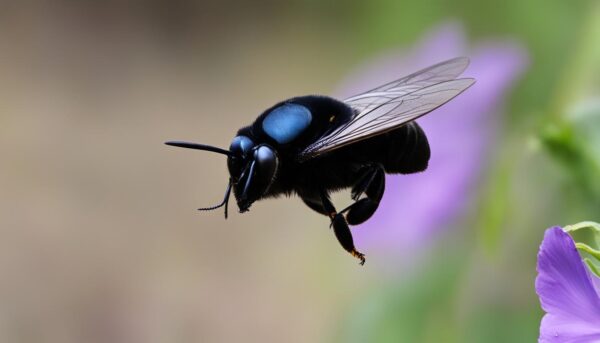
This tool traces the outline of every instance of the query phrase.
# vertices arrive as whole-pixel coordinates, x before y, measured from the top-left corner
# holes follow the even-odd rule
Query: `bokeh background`
[[[536,254],[545,227],[598,219],[600,204],[600,7],[597,1],[510,0],[492,3],[473,0],[375,1],[206,1],[192,0],[65,1],[1,1],[0,6],[0,232],[0,342],[535,342],[542,314],[534,288]],[[262,201],[242,216],[234,212],[226,222],[221,212],[199,213],[194,209],[219,202],[228,178],[223,156],[167,147],[162,142],[176,138],[227,147],[237,128],[250,123],[263,109],[289,96],[316,93],[344,96],[456,55],[469,55],[473,63],[464,75],[477,77],[478,83],[446,108],[422,120],[433,148],[431,170],[421,175],[389,179],[385,203],[372,222],[354,229],[358,246],[368,257],[364,268],[340,248],[325,219],[309,210],[296,198]],[[349,203],[349,195],[343,192],[334,198],[340,208]]]

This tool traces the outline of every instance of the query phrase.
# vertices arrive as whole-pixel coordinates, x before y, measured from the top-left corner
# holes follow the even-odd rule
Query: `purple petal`
[[[547,313],[542,320],[540,331],[540,342],[587,342],[600,341],[600,297],[593,284],[592,277],[586,268],[579,254],[571,237],[559,227],[547,229],[538,255],[538,274],[535,285],[542,307]]]
[[[387,247],[394,251],[399,251],[418,245],[421,241],[450,226],[454,219],[465,211],[472,197],[472,191],[488,161],[486,157],[498,127],[497,108],[501,103],[504,94],[517,76],[522,72],[527,60],[525,52],[517,44],[504,42],[489,43],[468,53],[465,47],[465,40],[461,25],[448,23],[427,36],[425,41],[416,48],[413,53],[403,55],[396,53],[377,59],[371,67],[364,67],[363,72],[352,78],[340,93],[349,95],[390,80],[390,75],[400,76],[449,58],[464,55],[471,56],[471,65],[464,74],[477,78],[477,84],[433,113],[418,120],[427,134],[431,146],[432,156],[428,170],[419,174],[386,177],[386,192],[376,215],[355,231],[356,243],[368,250],[370,246]]]

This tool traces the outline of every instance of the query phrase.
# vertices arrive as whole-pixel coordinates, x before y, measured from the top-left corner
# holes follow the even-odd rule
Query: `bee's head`
[[[248,136],[239,135],[234,138],[229,149],[231,153],[228,158],[228,167],[230,175],[230,179],[233,186],[234,193],[240,212],[245,212],[249,209],[253,202],[257,200],[265,194],[275,179],[278,167],[278,158],[276,152],[269,145],[263,144],[256,145]]]
[[[217,147],[195,143],[179,141],[169,141],[164,144],[180,147],[214,152],[228,156],[228,167],[230,175],[230,180],[223,201],[218,205],[205,208],[201,208],[198,210],[213,210],[225,206],[225,216],[227,219],[227,205],[231,189],[233,188],[234,192],[240,212],[244,212],[248,210],[254,201],[262,197],[269,189],[275,178],[278,167],[278,158],[276,152],[269,146],[265,144],[256,145],[251,139],[243,135],[238,135],[233,140],[229,150],[222,149]]]

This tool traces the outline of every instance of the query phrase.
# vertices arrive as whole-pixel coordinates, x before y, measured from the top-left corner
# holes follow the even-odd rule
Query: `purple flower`
[[[554,227],[546,230],[539,252],[537,268],[538,274],[535,285],[542,307],[546,313],[541,324],[539,342],[600,342],[600,280],[588,271],[576,249],[573,239],[559,227]]]
[[[498,128],[498,108],[506,92],[523,70],[527,60],[525,51],[517,44],[504,41],[490,42],[468,50],[462,27],[457,24],[445,24],[426,36],[419,45],[410,52],[393,52],[374,60],[345,82],[338,93],[343,96],[351,95],[444,60],[459,56],[470,56],[471,64],[464,75],[476,78],[477,83],[458,97],[434,112],[418,120],[427,134],[432,152],[429,168],[421,174],[387,176],[386,191],[377,213],[368,221],[353,231],[357,245],[367,251],[373,246],[386,247],[394,251],[401,251],[421,243],[425,239],[452,225],[453,221],[468,208],[475,187],[487,163],[486,157]]]

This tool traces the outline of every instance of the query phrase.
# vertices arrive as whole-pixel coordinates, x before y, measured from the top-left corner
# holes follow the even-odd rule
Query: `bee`
[[[432,66],[365,92],[340,101],[331,97],[319,95],[297,96],[278,103],[264,111],[251,125],[239,129],[228,150],[208,145],[170,140],[166,145],[209,151],[226,155],[229,174],[229,180],[223,201],[215,206],[198,209],[204,211],[224,207],[225,217],[232,188],[240,213],[247,212],[253,203],[259,200],[284,195],[297,195],[312,210],[329,218],[336,238],[344,249],[364,264],[366,257],[355,248],[349,225],[358,225],[369,219],[376,211],[384,193],[386,174],[407,174],[425,171],[430,157],[430,148],[425,133],[415,120],[439,107],[469,88],[476,81],[471,78],[458,78],[468,66],[469,58],[459,57]],[[352,205],[338,211],[330,199],[330,193],[351,188]]]

